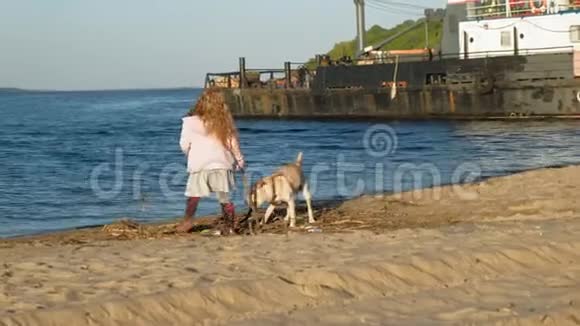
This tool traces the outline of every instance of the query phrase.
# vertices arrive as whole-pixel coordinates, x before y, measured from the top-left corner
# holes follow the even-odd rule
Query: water
[[[199,90],[59,92],[0,94],[0,237],[27,234],[107,223],[123,217],[129,217],[144,221],[157,221],[181,216],[184,204],[185,160],[178,147],[181,118],[199,94]],[[349,197],[385,190],[389,191],[468,181],[542,167],[580,163],[580,121],[481,122],[413,121],[393,122],[377,127],[371,122],[271,121],[239,121],[243,151],[248,161],[249,174],[254,178],[271,172],[280,164],[294,159],[298,151],[304,151],[305,169],[311,180],[315,200]],[[203,201],[198,215],[216,213],[219,207],[214,199]],[[243,206],[241,186],[234,197],[239,207]],[[413,176],[413,171],[424,171],[424,176]]]

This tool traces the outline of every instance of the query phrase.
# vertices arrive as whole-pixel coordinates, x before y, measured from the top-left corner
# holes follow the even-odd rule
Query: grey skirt
[[[185,194],[188,197],[209,197],[212,192],[221,192],[230,193],[235,186],[234,178],[234,174],[232,170],[220,169],[213,170],[204,170],[189,174]]]

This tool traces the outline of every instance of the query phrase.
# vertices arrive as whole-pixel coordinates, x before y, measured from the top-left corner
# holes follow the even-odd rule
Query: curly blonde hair
[[[225,148],[231,149],[231,145],[230,140],[238,138],[238,132],[230,111],[225,101],[224,95],[220,91],[213,89],[206,89],[200,97],[194,107],[189,113],[190,116],[198,116],[202,121],[207,130],[208,134],[214,136],[222,143]]]

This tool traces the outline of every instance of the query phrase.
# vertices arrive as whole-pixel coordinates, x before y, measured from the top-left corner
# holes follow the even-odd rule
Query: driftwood
[[[176,224],[149,225],[145,224],[141,224],[129,219],[123,219],[119,221],[102,227],[102,231],[117,239],[129,240],[136,239],[150,239],[167,238],[168,236],[176,234]]]

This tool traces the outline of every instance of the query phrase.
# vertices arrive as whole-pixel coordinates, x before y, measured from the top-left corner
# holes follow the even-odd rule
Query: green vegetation
[[[423,23],[412,30],[394,40],[389,44],[382,49],[384,50],[395,50],[419,49],[425,47],[425,29]],[[368,45],[374,45],[410,27],[418,21],[408,20],[390,29],[386,29],[377,25],[372,26],[367,32],[366,36]],[[346,56],[354,57],[356,50],[356,40],[338,42],[334,46],[328,53],[333,60]],[[442,29],[443,25],[441,20],[429,21],[429,42],[428,46],[431,48],[439,48],[442,35]]]

